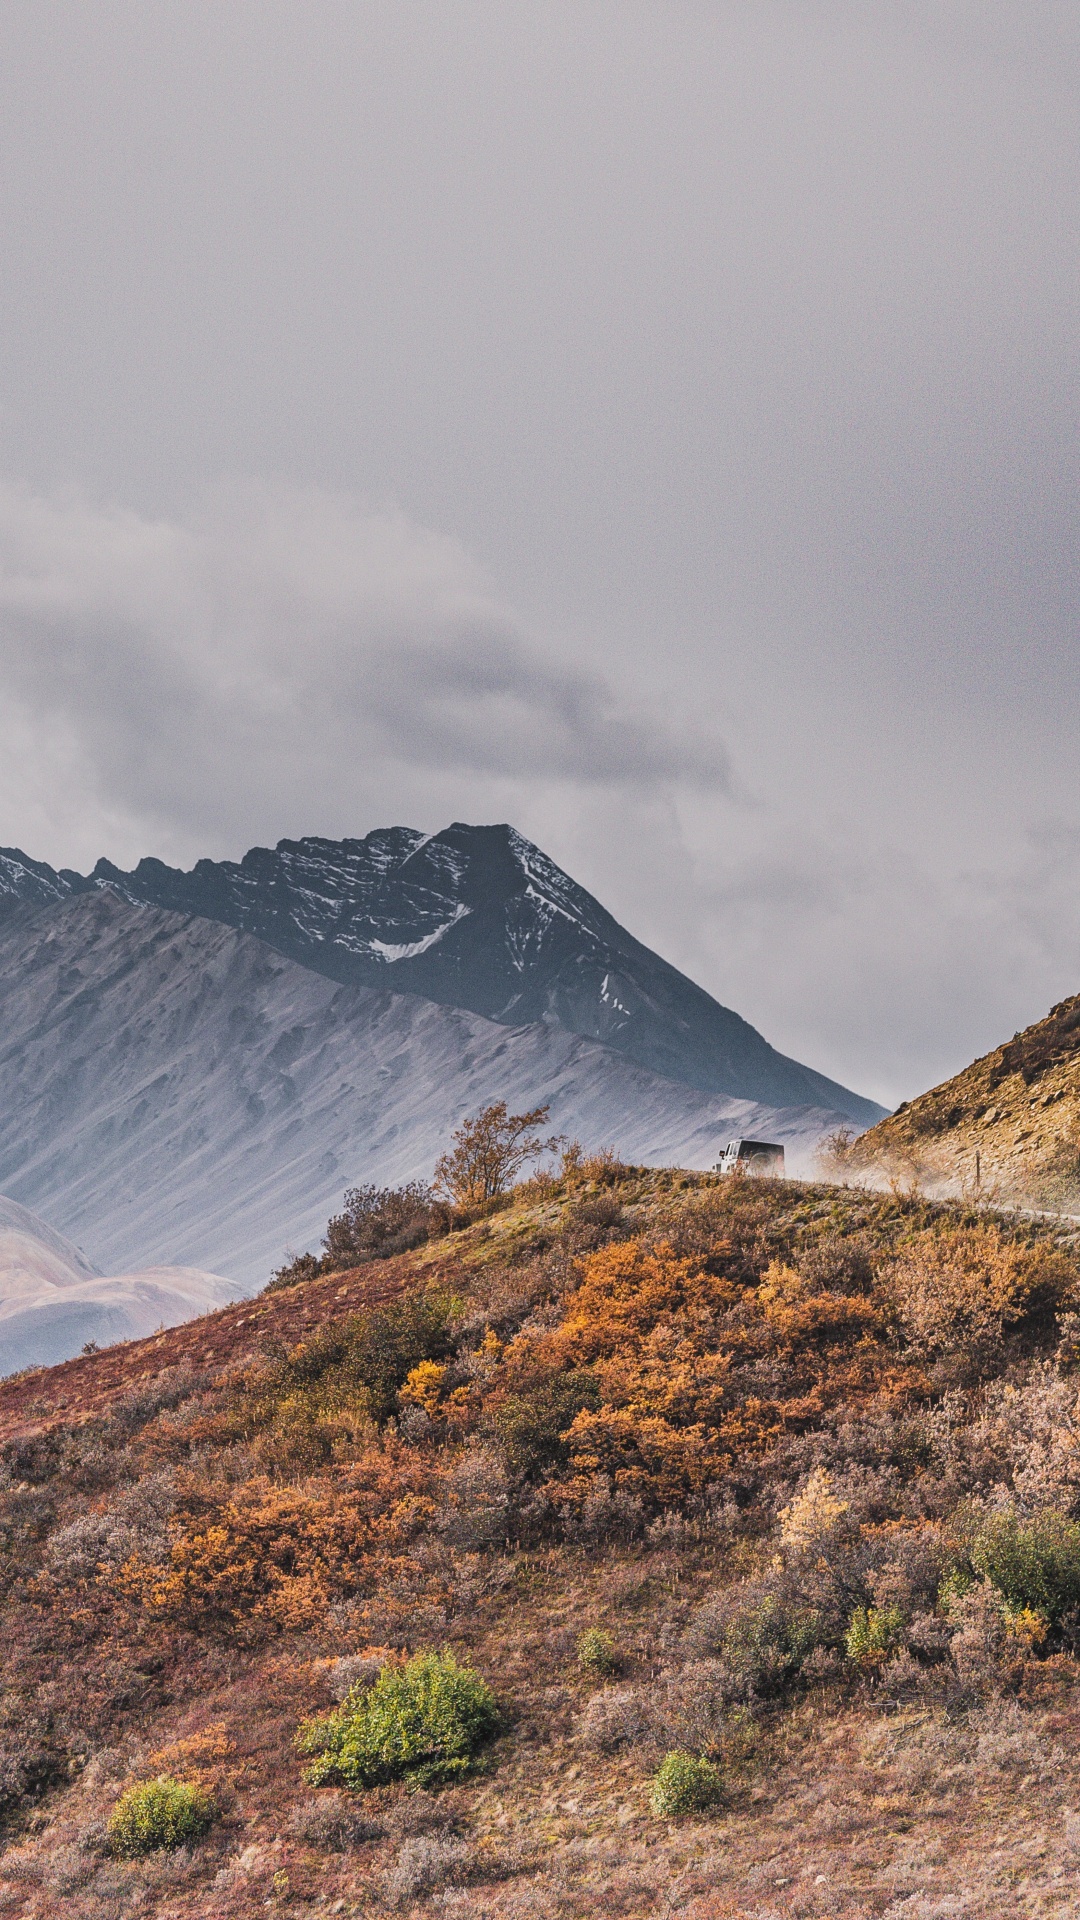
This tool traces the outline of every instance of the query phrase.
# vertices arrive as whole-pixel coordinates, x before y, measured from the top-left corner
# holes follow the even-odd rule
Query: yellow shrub
[[[1049,1634],[1050,1622],[1042,1612],[1029,1608],[1006,1609],[1003,1614],[1006,1636],[1026,1652],[1034,1652],[1043,1646]]]
[[[849,1511],[849,1502],[839,1499],[832,1493],[830,1477],[826,1469],[817,1468],[810,1475],[803,1489],[780,1513],[781,1542],[787,1551],[796,1553],[808,1549],[830,1532],[842,1516]]]
[[[446,1366],[430,1360],[425,1360],[411,1370],[399,1391],[398,1399],[403,1403],[419,1407],[433,1417],[437,1413],[448,1370]]]

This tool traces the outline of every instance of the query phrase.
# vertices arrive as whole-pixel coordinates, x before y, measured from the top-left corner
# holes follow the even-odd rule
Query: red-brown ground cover
[[[852,1191],[648,1173],[606,1165],[596,1177],[533,1183],[503,1212],[408,1255],[275,1291],[184,1328],[0,1385],[0,1808],[0,1913],[48,1916],[434,1913],[461,1916],[883,1916],[892,1920],[1076,1910],[1080,1616],[1070,1531],[1080,1506],[1080,1397],[1073,1367],[1080,1267],[1054,1231]],[[442,1645],[478,1667],[501,1698],[504,1726],[473,1779],[441,1793],[311,1791],[293,1744],[297,1725],[388,1659]],[[109,1856],[103,1825],[124,1783],[166,1773],[214,1793],[221,1817],[197,1846],[129,1862]],[[1061,1550],[1040,1607],[1004,1602],[982,1543],[1006,1514],[1022,1561],[1048,1512]],[[670,1823],[649,1811],[651,1773],[669,1747],[712,1756],[726,1782],[719,1809]],[[597,1627],[611,1636],[612,1672],[578,1662],[579,1636]]]

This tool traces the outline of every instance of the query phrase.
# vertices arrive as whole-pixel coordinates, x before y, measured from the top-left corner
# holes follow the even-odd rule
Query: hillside
[[[1080,995],[1056,1005],[1049,1014],[951,1079],[910,1102],[855,1141],[846,1159],[852,1170],[877,1168],[887,1174],[912,1177],[943,1191],[981,1191],[984,1196],[1037,1207],[1080,1209]]]
[[[601,1159],[519,1189],[509,1205],[407,1255],[280,1289],[145,1341],[0,1385],[0,1794],[0,1914],[80,1920],[123,1914],[243,1920],[270,1913],[453,1916],[458,1920],[660,1920],[929,1920],[1075,1912],[1080,1735],[1080,1260],[1069,1232],[894,1195],[632,1169]],[[295,1730],[342,1699],[360,1717],[405,1684],[404,1657],[446,1648],[491,1685],[500,1717],[452,1784],[307,1785],[303,1768],[326,1764],[330,1722],[301,1755]],[[208,1810],[206,1832],[180,1849],[119,1858],[107,1824],[125,1789],[164,1776]],[[650,1799],[662,1755],[691,1754],[711,1803],[671,1814]]]
[[[457,823],[433,836],[402,827],[376,830],[361,840],[331,841],[313,837],[250,850],[239,863],[201,860],[187,873],[146,858],[128,873],[102,859],[89,876],[55,870],[14,850],[0,850],[0,906],[55,903],[106,885],[132,903],[211,919],[254,935],[292,960],[342,983],[417,995],[512,1026],[540,1023],[599,1042],[650,1072],[714,1095],[777,1106],[833,1109],[861,1128],[882,1117],[883,1108],[777,1052],[753,1027],[632,937],[595,899],[526,839],[509,826],[475,827]]]
[[[115,1271],[173,1262],[221,1273],[251,1289],[265,1282],[289,1249],[314,1245],[346,1186],[428,1177],[450,1127],[495,1098],[526,1107],[547,1100],[555,1130],[613,1144],[633,1159],[710,1165],[730,1133],[761,1133],[809,1156],[818,1137],[841,1123],[842,1115],[819,1108],[782,1110],[726,1100],[648,1073],[625,1056],[546,1024],[512,1028],[413,995],[338,984],[219,922],[129,905],[107,888],[10,914],[0,922],[0,1188],[79,1243],[99,1268]]]

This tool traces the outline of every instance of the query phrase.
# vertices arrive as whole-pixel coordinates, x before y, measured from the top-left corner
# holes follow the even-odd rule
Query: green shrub
[[[121,1795],[108,1821],[107,1832],[110,1851],[120,1858],[135,1858],[158,1850],[175,1848],[199,1837],[217,1818],[217,1807],[211,1794],[197,1785],[161,1776],[148,1782],[130,1785]]]
[[[512,1472],[535,1478],[546,1469],[563,1462],[570,1456],[566,1436],[580,1411],[597,1410],[600,1404],[600,1388],[594,1376],[585,1369],[575,1369],[535,1386],[530,1393],[511,1397],[498,1412],[495,1421],[496,1432]]]
[[[673,1818],[689,1813],[703,1811],[717,1804],[722,1797],[723,1785],[721,1772],[712,1761],[677,1750],[667,1753],[655,1776],[649,1801],[653,1814],[660,1818]]]
[[[946,1615],[973,1590],[977,1583],[975,1576],[966,1558],[954,1562],[942,1580],[938,1590],[938,1605]]]
[[[262,1418],[267,1419],[282,1402],[302,1403],[317,1413],[362,1403],[380,1425],[397,1411],[397,1392],[413,1369],[425,1360],[443,1360],[450,1348],[450,1322],[455,1303],[443,1294],[421,1290],[340,1323],[326,1325],[297,1346],[275,1369],[263,1391]]]
[[[356,1791],[403,1779],[424,1786],[448,1781],[468,1771],[480,1746],[498,1729],[499,1717],[495,1696],[477,1672],[459,1665],[450,1651],[416,1655],[403,1666],[385,1666],[371,1689],[351,1691],[339,1710],[304,1723],[297,1734],[298,1750],[315,1756],[305,1774],[310,1785],[339,1784]]]
[[[858,1608],[852,1615],[845,1642],[848,1657],[868,1672],[882,1665],[901,1642],[903,1627],[903,1618],[898,1606],[888,1606],[881,1608]]]
[[[806,1658],[823,1639],[822,1623],[815,1609],[793,1607],[779,1596],[768,1592],[754,1596],[729,1615],[721,1632],[717,1649],[734,1679],[748,1695],[770,1696],[779,1693],[798,1674]]]
[[[430,1190],[420,1182],[410,1182],[398,1188],[381,1189],[368,1185],[346,1191],[343,1212],[329,1220],[323,1243],[327,1271],[338,1271],[404,1251],[423,1243],[438,1229],[445,1231],[449,1224],[449,1208],[436,1202]]]
[[[305,1252],[276,1270],[266,1290],[270,1291],[301,1283],[404,1252],[449,1229],[452,1215],[446,1204],[435,1201],[428,1187],[412,1181],[399,1188],[379,1189],[368,1185],[345,1192],[343,1212],[329,1219],[321,1257]]]
[[[1080,1604],[1080,1526],[1055,1511],[1047,1511],[1025,1522],[1010,1512],[993,1516],[980,1531],[971,1549],[971,1565],[988,1580],[1011,1610],[1040,1614],[1052,1625],[1056,1625],[1063,1614]]]
[[[614,1673],[617,1665],[615,1643],[610,1633],[600,1629],[593,1628],[586,1631],[579,1640],[577,1654],[579,1664],[586,1671],[605,1676]]]
[[[270,1292],[310,1281],[320,1277],[328,1270],[326,1262],[307,1251],[295,1257],[274,1271],[265,1291]]]

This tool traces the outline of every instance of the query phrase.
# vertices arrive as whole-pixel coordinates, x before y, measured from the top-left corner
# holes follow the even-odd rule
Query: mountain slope
[[[130,905],[106,887],[0,921],[0,1190],[40,1212],[112,1269],[175,1260],[260,1285],[289,1248],[314,1244],[347,1184],[426,1177],[459,1119],[496,1097],[521,1107],[548,1100],[554,1128],[594,1144],[613,1143],[628,1159],[708,1166],[729,1133],[765,1133],[806,1149],[842,1117],[823,1108],[783,1109],[721,1099],[646,1072],[621,1054],[541,1022],[513,1029],[419,997],[341,984],[294,963],[258,940],[213,921]]]
[[[313,837],[250,850],[239,863],[202,860],[188,873],[146,858],[130,873],[101,860],[90,876],[50,869],[13,850],[0,853],[0,902],[59,900],[107,884],[133,903],[194,914],[252,933],[290,958],[341,983],[412,993],[513,1026],[541,1021],[612,1047],[649,1071],[709,1092],[781,1106],[824,1105],[863,1128],[881,1117],[884,1109],[779,1053],[750,1025],[628,934],[595,899],[509,826],[473,827],[457,823],[432,837],[407,828],[378,829],[361,840],[330,841]]]
[[[1049,1015],[981,1058],[953,1078],[905,1105],[856,1141],[849,1157],[853,1167],[883,1166],[887,1171],[909,1168],[927,1181],[994,1191],[1002,1198],[1034,1205],[1074,1207],[1080,1204],[1080,995],[1054,1006]]]
[[[237,1299],[239,1287],[214,1275],[189,1268],[166,1266],[110,1277],[98,1274],[79,1249],[22,1206],[0,1194],[0,1376],[33,1365],[52,1365],[70,1358],[91,1341],[102,1347],[148,1336],[161,1327],[172,1327]]]
[[[1080,1665],[1075,1613],[1079,1492],[1075,1342],[1056,1317],[1080,1305],[1079,1239],[1056,1222],[1003,1219],[909,1195],[635,1171],[518,1194],[505,1212],[396,1258],[285,1287],[170,1332],[0,1386],[0,1913],[11,1920],[295,1920],[345,1914],[375,1920],[1034,1920],[1075,1920],[1080,1756]],[[384,1662],[447,1651],[494,1688],[502,1715],[494,1736],[445,1786],[392,1775],[429,1758],[419,1717],[399,1718],[400,1680],[380,1691],[378,1781],[311,1784],[296,1730],[346,1697],[350,1719]],[[162,1776],[201,1787],[218,1817],[188,1845],[119,1861],[106,1851],[107,1825],[125,1790]],[[658,1799],[657,1764],[674,1750],[676,1772],[715,1791]],[[996,1314],[956,1315],[956,1261]]]

